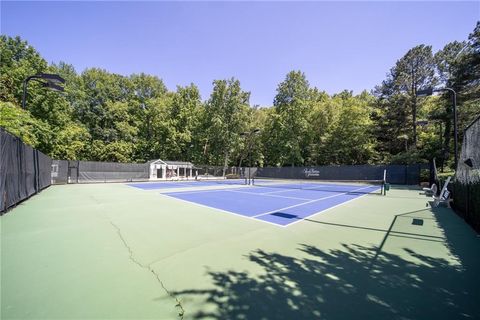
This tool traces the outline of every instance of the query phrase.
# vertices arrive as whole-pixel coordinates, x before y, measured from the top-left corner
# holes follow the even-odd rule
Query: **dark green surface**
[[[387,196],[366,196],[324,212],[288,227],[279,227],[169,198],[154,191],[142,191],[119,184],[53,186],[19,206],[1,218],[1,319],[27,319],[174,319],[184,312],[184,319],[203,318],[226,319],[350,319],[354,318],[387,319],[470,319],[480,316],[480,281],[478,275],[480,268],[480,238],[448,208],[432,209],[426,205],[428,199],[417,190],[399,189],[393,186]]]

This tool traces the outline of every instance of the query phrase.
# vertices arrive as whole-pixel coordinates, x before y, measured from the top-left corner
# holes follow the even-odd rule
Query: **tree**
[[[169,112],[170,125],[172,129],[171,145],[169,147],[170,151],[169,154],[172,159],[187,160],[193,157],[195,152],[199,153],[198,145],[194,139],[193,135],[196,131],[196,128],[199,124],[201,100],[199,89],[193,84],[189,86],[185,87],[178,86],[176,92],[174,93],[169,106]]]
[[[311,88],[302,71],[290,71],[279,85],[271,108],[249,108],[250,93],[243,91],[237,79],[214,80],[212,93],[207,101],[202,102],[198,88],[194,84],[169,91],[159,77],[143,73],[124,76],[93,67],[78,74],[72,65],[62,62],[49,65],[34,48],[18,37],[0,36],[0,124],[51,156],[60,159],[143,162],[157,158],[183,160],[217,165],[244,164],[251,143],[252,164],[273,166],[296,165],[358,164],[394,161],[398,163],[417,162],[447,154],[451,148],[453,110],[449,94],[417,100],[416,90],[439,84],[457,90],[460,135],[463,127],[480,113],[480,21],[465,42],[451,42],[433,56],[430,46],[420,45],[413,48],[397,61],[382,84],[376,87],[372,95],[365,92],[355,96],[351,91],[345,90],[332,96],[317,88]],[[34,82],[29,83],[27,110],[21,110],[22,82],[26,77],[40,72],[57,73],[67,80],[63,96],[49,91]],[[241,134],[258,128],[262,131],[248,142]],[[417,128],[417,119],[426,119],[431,124]]]
[[[52,150],[49,154],[52,158],[57,159],[80,160],[88,160],[90,153],[89,149],[90,147],[90,136],[87,129],[82,125],[74,122],[70,122],[65,126],[55,132],[53,139],[53,145]]]
[[[332,100],[328,94],[315,88],[310,90],[309,97],[309,102],[310,106],[307,115],[307,133],[305,137],[307,141],[307,145],[304,156],[305,160],[305,164],[309,165],[328,164],[328,156],[325,152],[324,148],[326,141],[330,138],[334,124],[338,119],[340,111],[340,107],[337,102]]]
[[[410,119],[408,102],[409,103],[408,97],[402,94],[392,94],[388,96],[379,96],[374,103],[374,109],[372,113],[373,126],[372,130],[375,137],[378,142],[377,147],[377,156],[381,162],[388,162],[390,155],[402,152],[405,148],[405,136],[407,145],[410,136],[409,123]]]
[[[442,87],[447,87],[459,92],[461,90],[458,82],[455,78],[455,76],[458,72],[459,64],[461,60],[461,54],[464,50],[467,44],[466,42],[459,42],[455,41],[447,44],[442,50],[440,50],[434,55],[439,81]],[[431,114],[430,119],[433,120],[442,121],[444,125],[443,142],[443,150],[439,156],[443,168],[444,161],[448,160],[451,149],[450,143],[452,134],[453,105],[451,93],[447,92],[441,96],[443,97],[437,103],[443,107],[435,109],[435,113]]]
[[[464,128],[476,118],[480,112],[480,22],[477,22],[476,26],[471,34],[469,35],[467,44],[460,54],[457,57],[454,71],[450,80],[450,83],[454,83],[456,86],[458,95],[459,111],[459,124],[460,128]]]
[[[264,128],[261,133],[261,143],[263,147],[264,164],[267,166],[278,166],[284,163],[283,146],[279,143],[281,140],[282,127],[281,126],[280,116],[274,108],[270,108],[265,111],[266,120],[265,121]]]
[[[206,131],[205,147],[206,160],[211,163],[220,166],[222,158],[224,167],[228,164],[228,157],[240,140],[240,134],[246,129],[247,114],[249,106],[249,101],[250,93],[242,90],[238,80],[232,78],[228,80],[215,80],[213,83],[213,91],[208,101],[205,106],[205,110],[203,116],[204,127]]]
[[[440,81],[443,87],[448,87],[454,89],[457,93],[457,100],[458,126],[461,139],[463,132],[461,129],[466,127],[480,112],[480,21],[469,37],[469,41],[459,42],[455,41],[447,44],[444,48],[435,54],[435,61]],[[444,92],[437,104],[442,108],[434,108],[433,112],[430,117],[435,120],[442,121],[444,125],[443,142],[443,149],[442,156],[447,159],[451,151],[451,141],[453,125],[452,121],[453,117],[452,96],[450,92]]]
[[[0,102],[0,127],[17,136],[30,146],[43,149],[45,146],[45,141],[49,141],[52,137],[50,127],[48,124],[41,120],[32,117],[30,113],[22,109],[10,102]]]
[[[130,75],[129,79],[132,85],[133,96],[132,100],[136,101],[137,106],[136,110],[136,114],[140,121],[140,135],[147,140],[151,138],[152,132],[152,125],[150,112],[151,110],[151,106],[155,100],[163,97],[167,94],[167,89],[162,80],[155,76],[151,76],[143,73],[139,74]]]
[[[296,164],[303,164],[305,160],[305,154],[302,152],[308,143],[306,136],[308,125],[309,96],[310,92],[309,88],[309,84],[304,73],[300,71],[290,71],[287,75],[284,81],[279,84],[274,101],[275,114],[270,118],[273,122],[269,128],[272,135],[272,139],[271,144],[275,144],[278,151],[270,161],[274,161],[278,165],[292,164],[292,166]]]
[[[456,68],[452,73],[452,80],[454,80],[459,87],[459,91],[463,91],[465,95],[467,95],[468,99],[480,99],[480,21],[478,21],[473,31],[469,36],[467,45],[462,55],[457,57],[458,58],[455,64]]]
[[[418,106],[416,93],[419,88],[432,87],[435,83],[435,66],[431,46],[420,45],[411,49],[399,60],[391,71],[391,77],[390,79],[393,83],[393,87],[396,92],[408,94],[409,99],[409,103],[411,107],[412,120],[412,135],[414,148],[417,146],[417,120]]]
[[[371,108],[373,97],[366,92],[354,97],[351,92],[344,91],[331,99],[338,112],[333,119],[331,126],[328,130],[329,134],[325,136],[323,143],[320,148],[320,157],[322,164],[363,164],[367,163],[372,159],[374,148],[374,144],[371,132],[372,122],[370,118],[371,114]]]
[[[112,136],[112,131],[108,123],[109,121],[108,112],[112,110],[106,107],[108,102],[127,102],[133,95],[133,88],[128,79],[120,75],[112,74],[104,70],[94,68],[85,70],[81,75],[82,79],[83,90],[85,93],[85,99],[78,104],[75,109],[77,119],[86,125],[93,139],[98,139],[107,142],[114,140],[114,136]]]
[[[33,47],[19,37],[12,38],[4,35],[0,35],[0,100],[4,102],[11,102],[17,105],[21,105],[23,90],[23,82],[26,77],[43,72],[47,69],[48,64]],[[40,94],[40,86],[33,84],[29,90],[29,97],[34,97]]]
[[[247,118],[245,132],[241,134],[241,138],[236,149],[235,158],[239,160],[232,163],[241,167],[246,165],[250,166],[261,165],[264,163],[264,153],[262,141],[262,135],[265,131],[265,125],[269,108],[261,108],[257,105],[252,106],[254,107],[248,109],[248,113]]]

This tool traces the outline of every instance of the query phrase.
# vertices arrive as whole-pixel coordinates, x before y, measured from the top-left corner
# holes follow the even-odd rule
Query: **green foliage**
[[[23,82],[28,76],[38,73],[46,71],[47,67],[47,63],[39,54],[36,50],[25,41],[23,41],[18,37],[13,38],[0,34],[0,101],[7,102],[11,102],[17,105],[21,105]],[[30,90],[30,97],[36,97],[42,93],[38,85],[33,84]],[[29,102],[27,97],[27,103]]]
[[[54,145],[50,154],[55,159],[63,159],[80,160],[89,159],[90,136],[86,128],[79,124],[72,122],[54,133]]]
[[[373,126],[370,118],[371,110],[371,98],[367,93],[354,97],[350,94],[344,93],[333,97],[333,103],[337,105],[338,117],[332,121],[328,136],[320,152],[323,156],[322,164],[361,164],[368,163],[372,158],[374,151],[374,141],[369,129]]]
[[[267,160],[281,166],[286,164],[295,165],[302,165],[305,160],[303,151],[307,144],[307,135],[308,121],[307,117],[309,104],[310,92],[309,84],[304,73],[300,71],[291,71],[286,77],[284,81],[280,83],[277,89],[277,94],[274,99],[274,113],[271,118],[272,124],[270,128],[270,133],[273,140],[272,143],[276,146],[277,152],[274,158]]]
[[[435,69],[435,64],[431,46],[420,45],[411,49],[400,59],[396,63],[383,83],[375,89],[375,93],[379,101],[378,105],[382,111],[377,113],[378,120],[383,128],[382,132],[388,132],[387,140],[391,142],[387,148],[388,151],[393,153],[401,151],[401,143],[394,143],[396,137],[407,135],[409,138],[407,142],[415,149],[418,143],[417,126],[417,117],[421,110],[416,94],[418,90],[423,88],[432,87],[436,84]],[[408,132],[409,124],[412,129]],[[388,128],[395,128],[389,131]]]
[[[242,90],[239,81],[233,78],[228,80],[215,80],[213,83],[213,91],[209,99],[205,105],[203,116],[203,127],[205,131],[205,147],[204,154],[206,160],[213,164],[221,165],[228,161],[228,156],[234,151],[234,147],[240,142],[240,134],[245,131],[248,117],[248,106],[250,93]]]
[[[438,172],[438,177],[441,183],[445,182],[448,178],[454,176],[455,172],[456,171],[451,170],[447,170],[443,172]]]
[[[300,71],[290,71],[278,86],[272,107],[249,107],[250,93],[243,90],[238,79],[214,80],[212,92],[206,101],[202,101],[199,90],[194,84],[169,91],[160,78],[143,73],[124,76],[96,68],[89,68],[80,73],[67,63],[48,64],[33,47],[18,37],[0,36],[0,125],[56,159],[97,160],[101,161],[144,162],[156,158],[191,161],[197,164],[283,166],[380,163],[411,163],[424,162],[436,156],[439,166],[448,166],[452,164],[453,111],[450,94],[446,93],[436,97],[416,98],[417,90],[437,84],[457,90],[459,134],[480,112],[480,22],[465,42],[453,41],[434,54],[430,45],[419,45],[409,50],[392,67],[387,77],[371,94],[366,92],[356,95],[348,90],[332,95],[310,85],[305,74]],[[59,73],[66,81],[64,95],[49,91],[34,81],[29,83],[25,110],[20,109],[24,78],[40,72]],[[259,134],[248,134],[257,129]],[[418,126],[417,120],[424,120]]]
[[[414,151],[408,151],[399,153],[392,156],[391,157],[389,162],[393,164],[413,164],[425,162],[424,157],[423,159],[421,153],[416,150]]]
[[[200,120],[201,106],[201,99],[199,90],[195,85],[191,84],[190,86],[184,87],[178,86],[176,91],[173,95],[167,111],[170,121],[171,134],[169,148],[170,158],[187,161],[194,157],[194,153],[199,153],[198,144],[194,139],[194,134],[199,134],[201,133],[195,130]]]
[[[132,143],[123,141],[116,141],[106,144],[102,141],[98,140],[93,140],[90,146],[91,155],[94,159],[98,161],[115,162],[130,162],[136,146]]]
[[[7,130],[9,132],[21,138],[25,143],[34,147],[40,147],[47,141],[51,139],[50,129],[49,125],[42,121],[31,116],[29,112],[23,110],[19,107],[10,102],[0,102],[0,126]]]

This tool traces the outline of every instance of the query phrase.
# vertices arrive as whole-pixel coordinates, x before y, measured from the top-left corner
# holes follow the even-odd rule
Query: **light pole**
[[[456,93],[455,90],[451,88],[446,87],[444,88],[435,89],[433,88],[429,88],[422,90],[417,91],[416,95],[419,96],[429,96],[431,95],[435,92],[448,91],[452,93],[453,104],[454,136],[454,164],[455,170],[457,169],[458,161],[458,140],[457,119]]]
[[[64,88],[60,84],[65,84],[65,80],[57,74],[52,74],[40,73],[27,77],[23,82],[23,89],[22,104],[22,108],[25,109],[26,107],[26,102],[27,90],[28,82],[32,80],[40,82],[42,85],[42,87],[48,88],[55,91],[63,92]]]
[[[244,136],[245,136],[247,141],[248,146],[247,153],[247,157],[249,157],[249,161],[248,180],[248,184],[251,184],[251,176],[252,156],[251,152],[252,142],[252,137],[255,133],[256,134],[260,133],[261,130],[257,128],[248,132],[244,132],[239,135]],[[241,166],[241,161],[240,163],[240,168]]]

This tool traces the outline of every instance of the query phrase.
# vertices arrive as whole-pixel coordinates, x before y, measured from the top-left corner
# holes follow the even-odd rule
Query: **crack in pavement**
[[[165,287],[159,276],[151,266],[153,264],[144,265],[134,258],[134,254],[131,248],[126,241],[121,232],[121,230],[116,224],[109,220],[110,224],[116,229],[118,235],[122,242],[124,246],[128,251],[130,260],[141,268],[149,271],[153,274],[157,281],[163,289],[171,298],[175,299],[176,303],[175,308],[179,308],[178,315],[180,318],[180,320],[183,320],[185,311],[180,300]]]

